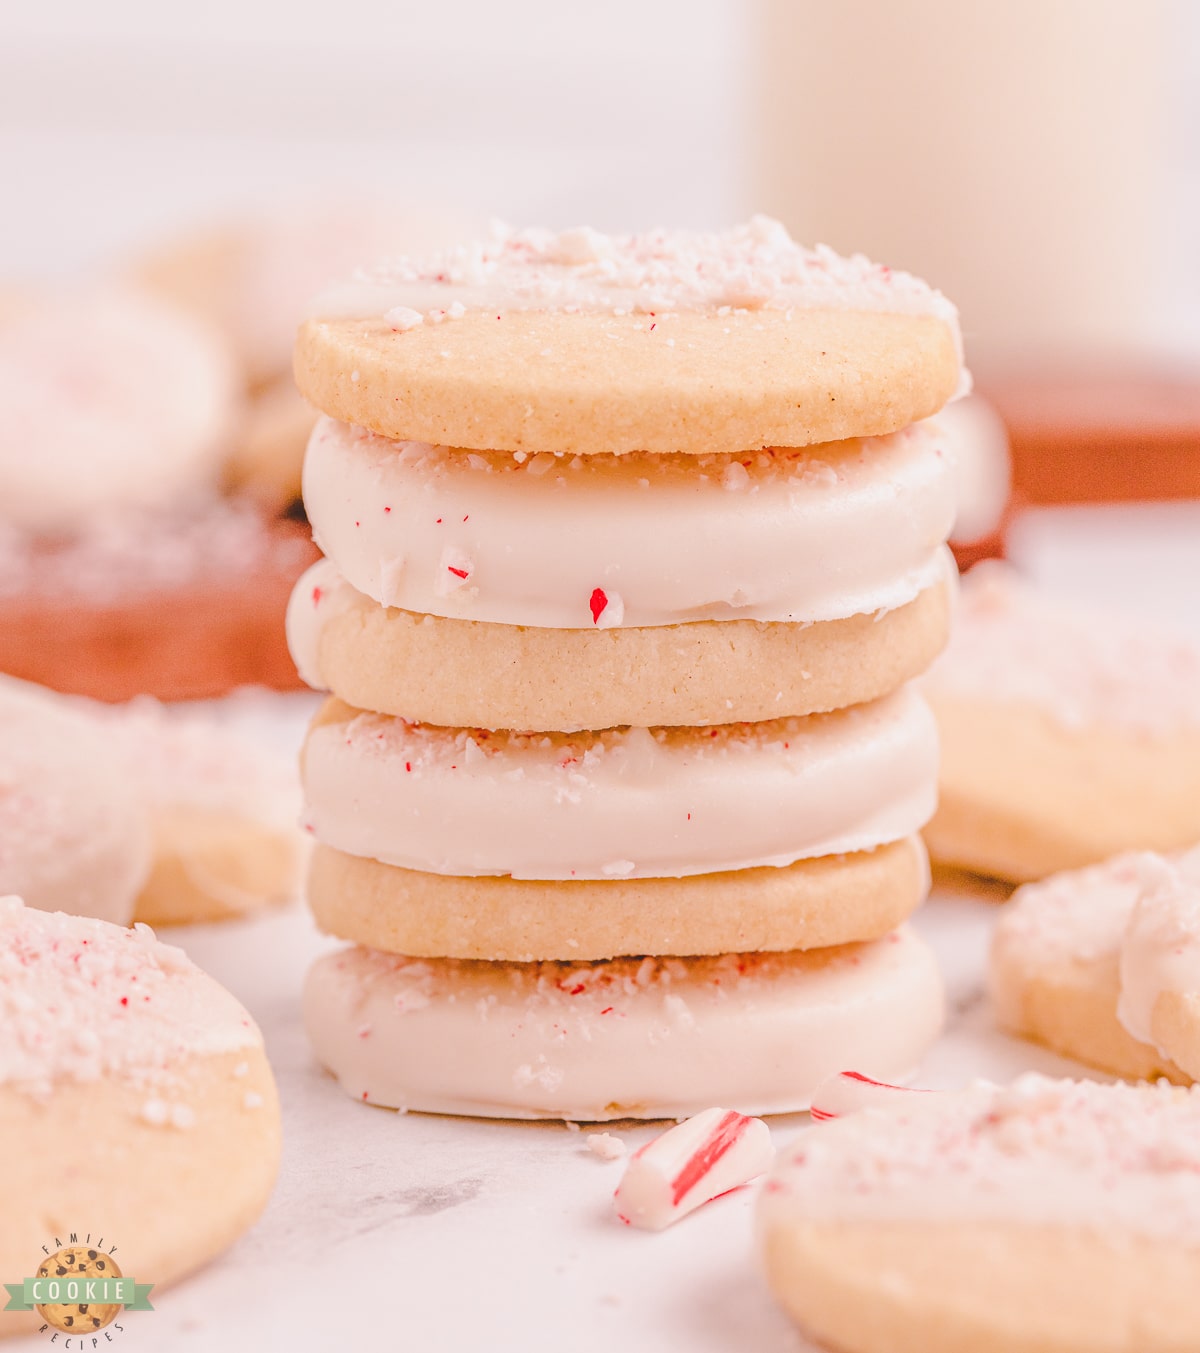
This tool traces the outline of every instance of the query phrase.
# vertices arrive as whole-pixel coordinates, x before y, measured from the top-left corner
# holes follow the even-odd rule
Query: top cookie
[[[555,233],[532,229],[448,252],[426,264],[405,260],[383,266],[317,301],[298,336],[294,369],[301,392],[327,414],[389,437],[478,450],[560,451],[574,454],[681,451],[708,454],[888,434],[935,412],[966,383],[956,309],[916,277],[825,249],[805,250],[776,222],[758,217],[722,234],[667,233],[608,237],[586,229]]]

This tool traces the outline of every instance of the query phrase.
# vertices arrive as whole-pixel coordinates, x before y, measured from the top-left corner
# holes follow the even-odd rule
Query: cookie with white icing
[[[710,1106],[714,1099],[747,1113],[792,1111],[806,1107],[814,1087],[847,1064],[895,1079],[909,1075],[941,1027],[943,996],[936,960],[926,944],[904,928],[871,944],[785,954],[728,954],[710,958],[635,958],[606,963],[516,964],[402,957],[354,947],[323,956],[308,973],[303,1018],[316,1055],[354,1099],[382,1106],[497,1117],[591,1120],[688,1116]]]
[[[1200,647],[1189,637],[1132,617],[1089,611],[1041,594],[1004,565],[990,563],[976,567],[964,581],[953,642],[926,679],[925,689],[938,718],[943,750],[939,810],[925,833],[934,862],[1020,882],[1096,862],[1128,849],[1179,850],[1200,838]]]
[[[136,901],[148,877],[152,860],[151,835],[141,797],[135,785],[123,776],[119,745],[89,718],[35,688],[0,678],[0,895],[18,891],[30,905],[47,911],[66,910],[125,925],[133,918]]]
[[[316,301],[298,337],[294,367],[301,392],[326,413],[384,436],[473,449],[591,454],[740,452],[893,432],[940,409],[962,380],[957,313],[945,298],[915,278],[874,264],[796,245],[779,223],[761,217],[721,234],[654,233],[607,237],[592,230],[512,232],[420,262],[389,263]]]
[[[1165,1086],[1110,1086],[1029,1076],[1008,1087],[983,1086],[959,1092],[903,1097],[903,1103],[865,1110],[803,1131],[782,1153],[759,1198],[760,1237],[768,1281],[778,1299],[811,1338],[845,1353],[961,1353],[966,1349],[1016,1353],[1181,1353],[1200,1344],[1200,1093]]]
[[[160,943],[145,926],[129,931],[101,921],[35,911],[12,898],[0,900],[0,1134],[4,1203],[0,1213],[0,1270],[15,1277],[27,1272],[52,1236],[91,1231],[116,1242],[124,1274],[161,1287],[199,1268],[239,1237],[260,1214],[276,1177],[280,1148],[279,1106],[260,1033],[241,1005],[178,950]],[[38,1315],[2,1313],[0,1334],[32,1328]]]
[[[1104,1070],[1133,1079],[1167,1078],[1185,1083],[1200,1076],[1200,851],[1193,850],[1168,861],[1150,854],[1130,854],[1080,870],[1060,874],[1018,889],[995,929],[991,950],[990,981],[996,1014],[1002,1026]]]

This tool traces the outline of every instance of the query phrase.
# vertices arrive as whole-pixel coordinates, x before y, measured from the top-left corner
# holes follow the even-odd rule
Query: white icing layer
[[[1195,1246],[1200,1244],[1200,1091],[1053,1080],[1029,1074],[1008,1087],[981,1085],[960,1092],[913,1096],[888,1108],[869,1108],[800,1133],[781,1156],[760,1197],[760,1218],[767,1228],[824,1221],[1010,1222],[1019,1227],[1038,1225],[1128,1233]]]
[[[956,516],[951,538],[957,544],[971,544],[994,532],[1000,524],[1011,493],[1011,459],[1008,435],[1004,423],[990,403],[977,394],[950,403],[936,415],[934,421],[945,440],[953,463],[956,489]]]
[[[677,1117],[697,1113],[717,1101],[747,1112],[783,1112],[806,1108],[811,1091],[827,1076],[849,1064],[892,1079],[907,1077],[941,1026],[943,1001],[936,961],[926,944],[904,928],[876,943],[808,953],[728,955],[711,959],[633,959],[583,965],[565,963],[515,964],[409,959],[351,947],[322,957],[308,973],[303,1018],[317,1056],[355,1099],[392,1107],[485,1116],[598,1120],[625,1117]]]
[[[915,833],[931,818],[936,802],[937,736],[932,714],[914,690],[905,689],[872,704],[820,716],[702,729],[625,729],[575,736],[521,735],[435,728],[368,713],[311,730],[302,763],[308,820],[317,839],[342,851],[410,869],[450,875],[508,874],[521,879],[674,877],[767,865],[784,866],[804,858],[870,849]]]
[[[871,262],[859,253],[846,259],[824,245],[811,250],[794,242],[780,222],[761,215],[719,234],[657,230],[638,235],[607,236],[586,226],[557,233],[545,229],[497,230],[490,240],[448,250],[426,262],[404,259],[386,262],[316,299],[311,311],[320,318],[386,316],[400,332],[420,325],[451,321],[467,310],[578,310],[619,314],[712,309],[845,309],[933,315],[949,326],[961,358],[962,345],[957,310],[946,298],[918,278]]]
[[[1041,593],[1006,564],[985,560],[964,577],[956,621],[949,646],[925,678],[931,696],[1028,705],[1069,729],[1109,725],[1163,737],[1175,729],[1200,727],[1200,643],[1186,633],[1130,615],[1092,610]]]
[[[304,465],[304,499],[317,543],[356,589],[382,603],[424,614],[550,628],[666,625],[710,618],[813,622],[900,607],[944,575],[943,546],[956,511],[952,467],[933,425],[918,425],[886,438],[855,440],[814,448],[704,457],[636,454],[618,457],[482,454],[391,441],[324,417],[314,429]]]
[[[120,746],[83,712],[41,688],[0,677],[0,893],[20,893],[30,905],[47,911],[61,910],[125,924],[133,917],[136,900],[151,865],[151,840],[148,820],[138,790],[122,773]]]
[[[1200,852],[1192,852],[1190,874],[1152,855],[1143,860],[1139,892],[1122,940],[1120,956],[1120,995],[1117,1011],[1120,1022],[1135,1039],[1158,1046],[1153,1030],[1155,1007],[1161,994],[1170,993],[1200,995]],[[1171,1053],[1159,1045],[1158,1050],[1169,1057]]]
[[[306,684],[317,691],[326,689],[321,673],[319,655],[321,634],[326,625],[356,604],[358,594],[341,576],[330,560],[321,557],[298,578],[289,598],[285,620],[288,648],[299,675]]]
[[[261,1034],[241,1005],[178,949],[158,941],[147,925],[128,930],[102,921],[28,909],[15,897],[0,899],[0,1085],[13,1084],[36,1095],[50,1092],[56,1080],[94,1081],[111,1076],[146,1082],[170,1080],[186,1058],[261,1046]]]

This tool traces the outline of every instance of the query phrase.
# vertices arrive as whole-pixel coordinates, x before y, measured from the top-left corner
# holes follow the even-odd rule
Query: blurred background
[[[178,520],[168,574],[187,579],[184,538],[212,539],[193,511],[199,489],[265,515],[268,545],[229,525],[234,574],[278,573],[277,601],[303,557],[302,541],[274,563],[274,522],[294,525],[299,456],[311,417],[290,390],[287,349],[306,296],[357,262],[482,231],[490,219],[621,230],[661,225],[720,228],[759,210],[781,217],[799,239],[866,253],[923,275],[958,302],[978,387],[986,397],[961,418],[968,482],[963,561],[1001,549],[1015,509],[1007,499],[1009,442],[1016,505],[1176,500],[1176,508],[1126,518],[1139,550],[1179,551],[1197,531],[1190,503],[1200,491],[1200,4],[1182,0],[611,0],[602,7],[523,0],[415,5],[377,0],[282,4],[229,0],[185,7],[140,0],[46,0],[0,11],[0,147],[9,187],[0,221],[0,398],[24,410],[26,436],[0,450],[0,565],[24,578],[24,597],[81,568],[75,545],[87,536],[87,571],[120,600],[164,565],[127,548],[155,533],[137,513],[166,505]],[[233,369],[220,418],[173,454],[193,468],[147,495],[105,484],[57,520],[22,505],[31,456],[70,478],[71,458],[55,459],[54,392],[105,384],[79,373],[134,360],[112,335],[136,328],[163,366],[154,383],[199,388],[182,356],[166,371],[166,329],[151,341],[144,322],[92,312],[94,291],[133,286],[218,336]],[[0,618],[0,668],[37,676],[7,639],[31,619]],[[1026,538],[1027,553],[1079,529],[1078,513]],[[99,509],[133,515],[139,526],[95,539]],[[51,378],[47,354],[78,341],[80,350]],[[285,681],[291,665],[277,652],[271,671],[239,675]],[[59,305],[36,343],[21,325]],[[215,676],[177,694],[212,694],[231,678]]]

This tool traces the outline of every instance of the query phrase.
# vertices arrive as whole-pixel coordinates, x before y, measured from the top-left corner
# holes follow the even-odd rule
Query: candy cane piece
[[[896,1102],[898,1097],[930,1093],[919,1089],[897,1086],[872,1079],[858,1072],[848,1071],[835,1074],[822,1081],[813,1093],[810,1110],[812,1121],[826,1121],[872,1107],[886,1107]]]
[[[770,1168],[775,1154],[767,1125],[760,1119],[714,1107],[684,1121],[639,1149],[632,1157],[613,1199],[620,1220],[646,1230],[661,1230],[711,1200],[758,1177]]]

